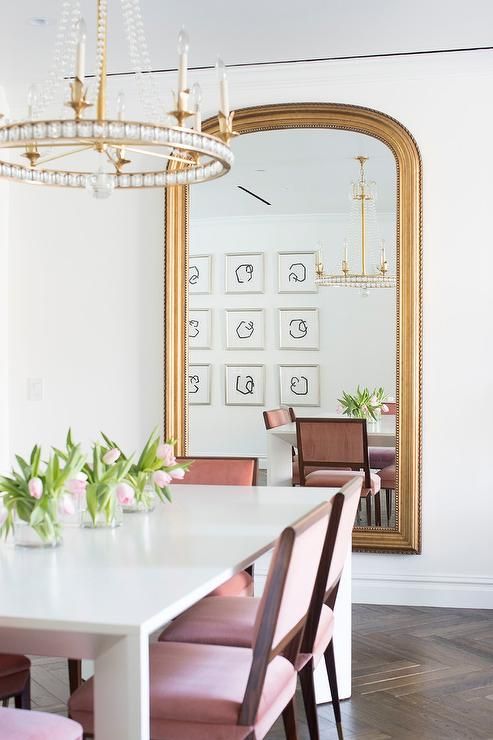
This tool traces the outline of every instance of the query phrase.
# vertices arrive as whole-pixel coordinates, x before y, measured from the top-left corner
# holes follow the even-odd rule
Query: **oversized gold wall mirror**
[[[267,469],[270,483],[282,483],[281,460],[290,450],[288,430],[273,443],[264,428],[262,410],[292,405],[298,417],[333,416],[343,392],[353,393],[358,387],[383,388],[388,401],[379,422],[367,424],[371,448],[385,446],[381,463],[373,450],[372,467],[376,471],[395,450],[396,472],[394,485],[360,512],[353,535],[354,548],[364,551],[420,552],[421,294],[421,173],[419,152],[411,135],[402,125],[382,113],[354,106],[330,104],[285,104],[239,110],[235,117],[235,164],[230,176],[195,189],[191,195],[184,186],[166,190],[165,311],[165,432],[177,440],[179,453],[194,455],[256,455]],[[338,276],[369,273],[377,277],[349,288],[315,284],[320,275]],[[217,129],[213,120],[203,126],[211,133]],[[363,179],[369,198],[360,198]]]

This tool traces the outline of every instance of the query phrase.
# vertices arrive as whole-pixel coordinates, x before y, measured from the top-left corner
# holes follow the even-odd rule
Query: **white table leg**
[[[111,644],[96,657],[94,682],[95,736],[99,740],[150,740],[149,693],[149,659],[148,636],[141,634],[125,636]]]
[[[267,485],[272,486],[290,486],[292,483],[292,449],[291,445],[278,436],[267,432]]]
[[[345,699],[351,696],[352,619],[351,576],[351,552],[349,552],[341,578],[335,610],[335,621],[334,644],[335,657],[339,694],[339,699]],[[322,659],[316,669],[314,675],[317,703],[323,703],[331,701],[331,697],[324,660]]]

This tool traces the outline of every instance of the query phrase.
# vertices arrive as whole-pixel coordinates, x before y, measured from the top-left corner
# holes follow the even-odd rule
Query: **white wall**
[[[358,554],[354,556],[354,592],[357,600],[393,603],[493,606],[493,559],[491,555],[492,478],[490,460],[493,447],[491,345],[493,251],[490,242],[491,139],[493,59],[488,51],[472,53],[234,70],[231,75],[231,103],[237,107],[287,101],[314,100],[352,103],[380,109],[400,120],[414,134],[423,156],[424,200],[423,491],[423,555],[417,556]],[[106,204],[94,204],[81,194],[66,193],[60,208],[51,194],[18,186],[12,194],[11,285],[12,308],[11,385],[12,449],[21,449],[37,436],[56,441],[70,420],[85,437],[101,425],[129,436],[160,417],[162,357],[158,347],[161,321],[161,211],[159,195],[121,196]],[[25,380],[30,374],[47,375],[50,398],[39,411],[25,401]],[[216,96],[214,74],[194,75],[203,83],[205,99]],[[106,341],[101,322],[117,327]],[[44,319],[39,319],[42,296],[47,300]],[[73,321],[77,330],[67,338],[65,329]],[[105,317],[98,303],[104,298],[109,308]],[[97,226],[89,219],[100,206]],[[137,214],[138,203],[146,203],[144,214]],[[84,335],[91,318],[91,341]],[[140,317],[149,320],[142,335]]]
[[[191,362],[212,364],[211,405],[194,405],[190,407],[190,454],[238,454],[265,457],[267,443],[261,408],[257,406],[225,406],[225,364],[264,364],[266,373],[264,409],[279,407],[279,364],[314,364],[320,366],[320,409],[335,410],[342,390],[352,391],[358,385],[383,386],[390,395],[395,395],[395,290],[375,290],[367,297],[362,297],[361,291],[323,288],[314,293],[278,294],[278,251],[315,250],[318,240],[330,245],[343,244],[349,218],[346,214],[273,216],[193,219],[193,196],[190,241],[191,254],[213,254],[212,295],[190,295],[190,308],[212,308],[212,348],[191,350]],[[280,350],[278,308],[315,307],[319,309],[320,351]],[[263,294],[225,294],[224,253],[258,251],[264,253],[265,290]],[[225,309],[263,308],[265,317],[265,351],[226,350]],[[395,219],[385,214],[378,218],[382,235],[389,245],[394,241]],[[307,416],[318,411],[315,407],[298,408],[299,414]],[[215,203],[210,203],[212,216]]]
[[[34,443],[60,444],[69,425],[73,426],[76,438],[88,442],[96,437],[101,429],[118,439],[131,450],[136,449],[153,427],[162,423],[162,305],[163,197],[160,191],[114,194],[108,201],[97,201],[84,192],[27,187],[15,183],[11,188],[10,213],[10,399],[11,405],[10,446],[12,452],[26,453]],[[43,400],[35,401],[27,399],[28,378],[40,378],[43,382]]]

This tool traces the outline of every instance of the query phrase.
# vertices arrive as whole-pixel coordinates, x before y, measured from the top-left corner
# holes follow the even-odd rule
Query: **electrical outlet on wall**
[[[29,401],[42,401],[43,397],[43,378],[28,378],[27,383],[27,397]]]

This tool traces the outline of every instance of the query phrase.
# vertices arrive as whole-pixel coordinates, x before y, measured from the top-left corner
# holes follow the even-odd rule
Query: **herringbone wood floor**
[[[342,703],[343,721],[346,740],[493,740],[493,611],[358,605],[354,607],[353,646],[353,697]],[[68,694],[66,663],[57,659],[34,659],[33,676],[33,708],[64,713]],[[331,705],[319,707],[321,740],[337,739]],[[308,734],[300,702],[298,715],[301,740],[308,740]],[[282,724],[278,723],[269,734],[267,740],[284,740]]]

